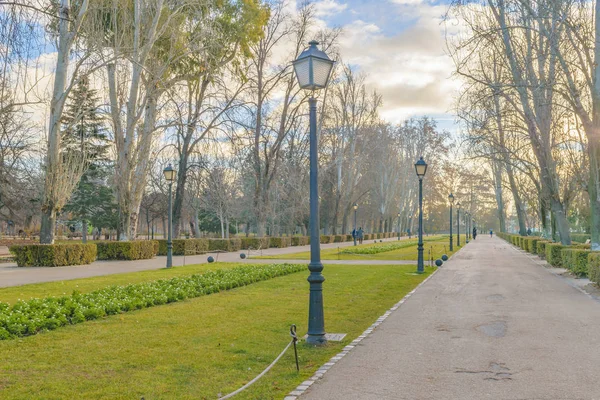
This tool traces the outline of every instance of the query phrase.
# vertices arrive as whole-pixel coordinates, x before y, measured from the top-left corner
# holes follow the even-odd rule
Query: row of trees
[[[503,231],[506,225],[506,201],[515,204],[519,233],[524,234],[533,224],[527,220],[534,216],[547,236],[569,245],[571,228],[591,230],[593,250],[600,250],[600,69],[598,65],[600,58],[600,19],[594,18],[600,10],[600,3],[564,0],[488,0],[479,2],[456,2],[451,8],[448,21],[459,22],[460,32],[448,36],[449,49],[456,65],[456,74],[464,83],[457,105],[458,114],[465,123],[470,156],[484,161],[493,173],[499,220]],[[510,200],[504,192],[506,188],[510,194]]]
[[[161,170],[171,162],[178,172],[174,190],[174,225],[176,237],[183,232],[199,237],[203,231],[218,232],[223,238],[233,232],[277,235],[308,232],[308,151],[307,94],[299,89],[290,63],[313,37],[319,39],[322,48],[338,60],[329,88],[320,94],[319,146],[322,227],[326,233],[346,233],[352,229],[353,204],[359,204],[359,224],[370,231],[414,230],[418,184],[412,164],[422,155],[429,162],[425,199],[427,232],[448,228],[447,195],[451,192],[464,199],[464,205],[488,224],[493,224],[494,209],[490,171],[468,172],[453,162],[456,144],[447,132],[440,131],[432,119],[425,117],[396,125],[381,120],[382,96],[366,87],[364,74],[345,63],[336,48],[340,30],[322,29],[310,3],[294,8],[284,1],[162,0],[40,0],[24,2],[0,2],[2,48],[2,130],[0,139],[1,211],[5,220],[16,220],[25,226],[33,224],[41,208],[41,243],[53,242],[57,217],[79,220],[85,233],[88,226],[117,230],[120,241],[136,238],[140,228],[150,233],[156,225],[165,226],[167,189]],[[36,60],[42,59],[50,46],[54,62],[47,94]],[[26,114],[46,115],[39,125]],[[46,126],[47,141],[39,140],[40,126]]]

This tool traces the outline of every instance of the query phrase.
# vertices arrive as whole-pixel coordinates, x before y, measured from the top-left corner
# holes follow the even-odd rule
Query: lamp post
[[[423,198],[423,179],[425,175],[427,169],[427,165],[422,156],[420,158],[415,164],[415,168],[419,181],[419,221],[418,244],[418,264],[417,273],[424,273],[423,249],[423,212],[422,208]]]
[[[168,225],[167,248],[167,260],[166,267],[171,269],[172,265],[172,185],[175,179],[176,172],[170,163],[163,171],[164,176],[169,185],[168,210]]]
[[[356,203],[355,202],[353,206],[354,212],[354,233],[353,237],[354,241],[354,246],[358,245],[357,244],[357,229],[356,231],[357,223],[357,214],[358,204]]]
[[[310,273],[308,280],[310,287],[308,334],[306,342],[315,345],[323,345],[327,343],[325,335],[322,284],[325,279],[322,274],[323,266],[320,259],[319,214],[318,175],[317,106],[317,102],[313,95],[309,99],[310,139],[310,229],[311,260],[308,266]],[[294,69],[300,88],[313,91],[326,88],[334,63],[325,53],[317,48],[318,41],[311,41],[308,48],[301,53],[293,63]]]
[[[397,224],[398,226],[398,240],[401,240],[400,223],[401,213],[399,213],[397,214],[398,220]]]
[[[470,235],[469,216],[469,212],[465,211],[464,214],[464,221],[466,233],[466,240],[465,240],[467,244],[469,243]]]
[[[449,250],[453,252],[453,239],[452,224],[454,196],[451,192],[448,197],[450,205],[450,224],[449,222],[450,229]]]
[[[457,246],[460,247],[460,208],[461,204],[459,201],[457,204],[457,211],[456,209],[457,215],[456,219],[457,221]]]

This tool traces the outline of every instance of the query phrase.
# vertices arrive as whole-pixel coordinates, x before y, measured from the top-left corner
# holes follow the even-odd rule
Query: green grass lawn
[[[256,283],[244,287],[181,302],[131,312],[71,326],[25,338],[0,341],[0,351],[3,361],[0,365],[0,399],[63,399],[67,398],[178,399],[215,399],[238,388],[261,372],[289,342],[289,324],[297,323],[299,336],[306,333],[308,292],[307,271]],[[326,266],[324,289],[326,328],[328,332],[343,332],[348,334],[343,342],[330,344],[323,348],[311,348],[302,343],[299,347],[301,373],[295,371],[293,351],[289,351],[273,369],[250,389],[235,398],[242,399],[280,399],[368,327],[382,314],[433,271],[428,268],[423,276],[414,274],[414,266]],[[57,290],[52,284],[32,285],[47,293]],[[167,271],[180,274],[186,267]],[[5,292],[12,289],[0,289],[0,294],[9,299]],[[86,283],[88,290],[92,290],[92,283]]]
[[[345,247],[321,250],[321,259],[326,260],[417,260],[417,241],[412,239],[406,243],[412,243],[411,246],[396,250],[374,254],[342,254],[341,251],[348,251],[355,247]],[[434,260],[441,257],[442,254],[452,255],[454,252],[449,251],[449,237],[437,235],[436,236],[424,237],[424,257],[428,261],[430,249]],[[295,253],[271,256],[259,256],[250,258],[263,259],[278,259],[301,260],[310,260],[310,252]],[[391,242],[375,243],[373,241],[365,242],[356,248],[375,246],[383,246]],[[463,235],[461,235],[461,242],[463,239]],[[455,251],[459,249],[455,247]]]

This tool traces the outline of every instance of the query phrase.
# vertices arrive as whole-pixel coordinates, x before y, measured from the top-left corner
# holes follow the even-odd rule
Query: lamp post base
[[[326,345],[328,341],[327,340],[324,333],[321,335],[307,335],[306,342],[307,344],[315,346],[321,346]]]

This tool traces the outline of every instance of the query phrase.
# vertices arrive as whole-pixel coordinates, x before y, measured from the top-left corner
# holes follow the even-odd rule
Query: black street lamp
[[[353,206],[354,212],[354,236],[353,234],[354,246],[358,245],[357,244],[357,229],[356,231],[357,223],[357,214],[358,204],[356,203],[355,202]]]
[[[171,269],[172,265],[172,185],[175,179],[176,175],[176,169],[175,171],[170,163],[163,171],[164,176],[166,180],[169,184],[168,211],[168,226],[167,249],[167,260],[166,267]]]
[[[457,211],[456,209],[457,215],[456,219],[457,221],[457,247],[460,247],[460,208],[461,204],[459,201],[457,204]]]
[[[398,213],[397,215],[398,219],[398,223],[397,221],[398,227],[398,240],[401,240],[400,223],[401,213]]]
[[[325,336],[322,285],[325,279],[322,274],[323,267],[320,257],[320,238],[318,182],[318,151],[317,128],[317,102],[313,95],[309,99],[310,139],[310,229],[311,260],[308,266],[310,273],[308,280],[310,287],[309,314],[307,343],[315,345],[323,345],[328,342]],[[325,53],[317,48],[318,41],[310,41],[309,48],[303,51],[293,63],[294,69],[300,88],[313,91],[324,88],[327,86],[334,63]]]
[[[454,196],[451,192],[448,197],[449,198],[450,208],[450,224],[449,222],[450,229],[449,250],[453,252],[453,239],[452,224]]]
[[[417,273],[424,273],[423,246],[423,212],[422,208],[423,198],[423,179],[426,173],[427,165],[422,156],[420,158],[415,164],[415,168],[419,181],[419,221],[418,244],[418,264]]]
[[[464,221],[466,233],[466,242],[468,245],[470,238],[470,231],[469,216],[469,212],[465,211],[464,214]]]

